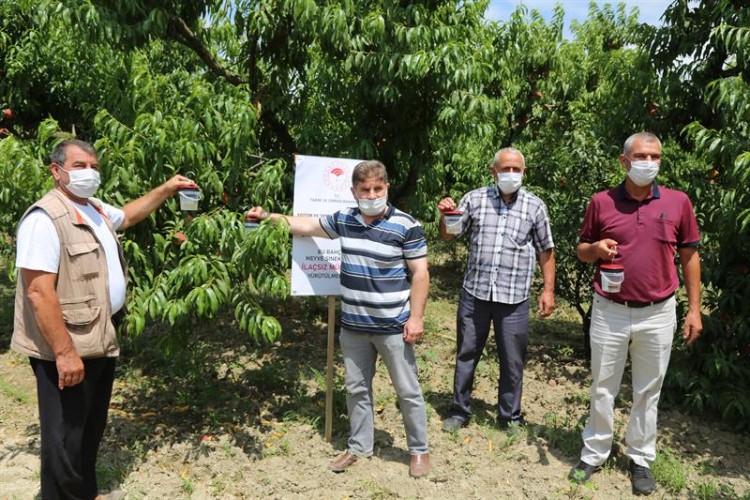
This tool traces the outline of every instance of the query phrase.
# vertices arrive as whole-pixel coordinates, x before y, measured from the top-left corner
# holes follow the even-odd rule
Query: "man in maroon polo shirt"
[[[685,193],[656,185],[655,179],[661,163],[661,142],[651,133],[637,133],[626,139],[620,161],[627,172],[625,180],[618,186],[594,195],[587,209],[581,230],[577,254],[581,261],[600,264],[612,264],[625,270],[622,284],[611,288],[597,266],[590,332],[592,380],[590,400],[590,416],[582,434],[584,444],[578,464],[570,470],[569,479],[584,483],[607,459],[612,448],[615,402],[629,351],[631,358],[633,401],[626,437],[633,494],[649,495],[656,487],[649,465],[655,460],[657,409],[662,385],[669,361],[673,337],[676,330],[675,292],[679,284],[674,258],[678,253],[682,269],[688,298],[688,311],[683,328],[683,338],[690,344],[698,337],[702,329],[700,310],[700,264],[697,249],[700,238],[692,205]]]

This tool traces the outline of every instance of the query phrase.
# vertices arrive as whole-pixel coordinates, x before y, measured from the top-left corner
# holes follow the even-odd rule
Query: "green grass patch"
[[[665,448],[660,451],[651,467],[654,477],[659,484],[672,494],[676,494],[684,490],[687,486],[687,479],[685,467],[680,461],[675,453],[669,448]]]
[[[750,492],[746,492],[743,497],[739,497],[733,489],[728,485],[719,482],[714,479],[709,479],[698,483],[693,489],[692,494],[692,498],[696,498],[701,500],[724,499],[728,499],[741,498],[745,499],[750,498]]]
[[[560,415],[554,412],[548,412],[544,417],[544,423],[538,431],[539,436],[544,438],[547,442],[549,447],[559,449],[565,456],[574,457],[580,453],[581,441],[581,433],[587,416],[583,416],[576,420],[570,415]]]
[[[32,400],[32,396],[27,392],[22,389],[18,388],[7,382],[4,378],[0,377],[0,392],[10,398],[24,405],[29,404]]]

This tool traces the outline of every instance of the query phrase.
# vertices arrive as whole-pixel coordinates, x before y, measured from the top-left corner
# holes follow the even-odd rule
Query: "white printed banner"
[[[362,160],[295,155],[295,178],[293,215],[319,218],[355,205],[355,201],[350,189],[352,170]],[[339,272],[341,259],[339,239],[315,238],[294,236],[293,240],[291,277],[292,295],[340,295]]]

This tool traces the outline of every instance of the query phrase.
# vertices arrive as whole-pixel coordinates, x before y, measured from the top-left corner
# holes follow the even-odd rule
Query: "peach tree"
[[[747,390],[750,379],[750,269],[750,135],[747,122],[750,115],[750,28],[750,8],[741,2],[721,1],[691,5],[683,1],[674,1],[666,13],[667,24],[654,35],[652,50],[664,73],[664,81],[674,102],[667,110],[675,127],[680,128],[688,145],[700,159],[701,163],[683,165],[680,173],[701,217],[702,244],[701,249],[704,296],[704,331],[692,349],[679,348],[675,353],[667,385],[695,410],[716,412],[737,428],[747,430],[750,414],[750,399]],[[675,58],[685,62],[675,65]]]
[[[12,265],[15,227],[24,210],[52,186],[47,167],[49,151],[61,139],[74,136],[93,142],[100,155],[103,183],[97,195],[111,204],[123,205],[177,173],[189,174],[201,185],[203,197],[198,214],[182,214],[176,200],[170,200],[148,219],[124,234],[121,240],[129,263],[128,331],[137,336],[151,322],[167,325],[166,345],[176,345],[183,341],[191,323],[216,317],[221,310],[231,309],[240,328],[256,339],[274,340],[281,332],[277,319],[264,313],[264,301],[287,295],[287,284],[284,273],[288,266],[287,234],[266,226],[252,235],[246,234],[239,219],[243,207],[255,203],[286,210],[285,191],[290,177],[284,161],[271,158],[259,147],[258,109],[247,88],[208,78],[190,52],[180,45],[157,40],[125,52],[86,27],[97,20],[80,17],[94,12],[59,2],[28,1],[0,4],[0,52],[2,59],[0,90],[16,110],[11,134],[0,141],[0,199],[3,234],[0,249],[9,279],[15,279]]]

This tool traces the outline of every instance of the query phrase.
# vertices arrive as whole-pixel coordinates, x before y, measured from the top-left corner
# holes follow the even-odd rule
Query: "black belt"
[[[675,293],[673,292],[662,299],[654,301],[649,302],[629,301],[624,301],[613,298],[607,297],[602,297],[616,303],[631,308],[642,308],[658,304],[664,302],[673,297]]]

